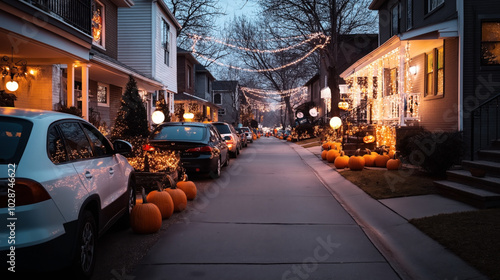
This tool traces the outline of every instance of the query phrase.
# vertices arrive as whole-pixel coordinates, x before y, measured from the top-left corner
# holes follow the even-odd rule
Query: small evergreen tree
[[[146,108],[144,106],[142,100],[139,95],[137,85],[135,79],[131,76],[129,76],[129,81],[126,86],[126,90],[122,96],[121,105],[120,109],[116,118],[112,134],[112,138],[132,139],[138,137],[147,137],[149,133]]]

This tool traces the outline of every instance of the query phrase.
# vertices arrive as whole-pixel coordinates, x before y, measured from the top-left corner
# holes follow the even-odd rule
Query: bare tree
[[[279,0],[275,1],[259,0],[261,6],[270,23],[284,32],[284,33],[302,35],[318,32],[321,32],[331,38],[330,42],[326,48],[321,49],[321,62],[328,73],[328,85],[332,91],[331,106],[332,109],[331,116],[339,115],[340,111],[337,105],[340,100],[338,64],[339,47],[341,43],[342,35],[372,31],[376,18],[374,14],[368,11],[368,7],[372,0]]]
[[[235,19],[231,29],[232,43],[237,44],[244,50],[237,53],[237,54],[243,65],[258,74],[262,79],[262,85],[268,89],[283,92],[301,86],[309,76],[317,70],[306,60],[298,63],[294,63],[299,58],[303,56],[305,52],[304,49],[298,48],[277,52],[266,52],[263,50],[273,50],[282,49],[288,47],[294,43],[288,40],[283,40],[283,34],[279,34],[272,26],[267,24],[263,18],[259,21],[250,21],[243,16]],[[289,125],[293,125],[293,110],[290,94],[283,93],[276,101],[285,103],[285,115]],[[291,64],[288,68],[280,66]],[[262,71],[267,69],[275,69],[272,71]],[[286,126],[286,122],[282,121],[283,126]]]
[[[207,36],[218,36],[214,33],[220,28],[216,25],[216,19],[221,16],[225,15],[220,6],[218,0],[164,0],[174,16],[179,22],[182,28],[178,38],[178,45],[186,50],[190,50],[193,45],[192,35]],[[206,57],[216,60],[228,55],[224,50],[224,46],[219,44],[213,44],[202,41],[198,41],[196,45],[196,51]],[[211,61],[204,60],[204,66],[209,66]]]

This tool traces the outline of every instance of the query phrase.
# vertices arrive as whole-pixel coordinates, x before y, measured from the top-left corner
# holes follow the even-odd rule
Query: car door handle
[[[109,169],[109,174],[112,174],[110,175],[114,174],[114,169],[112,168]]]
[[[88,171],[86,171],[85,176],[87,179],[91,179],[93,177],[91,173]]]

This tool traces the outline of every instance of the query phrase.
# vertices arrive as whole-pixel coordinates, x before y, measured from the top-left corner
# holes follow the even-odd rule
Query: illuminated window
[[[426,54],[425,86],[426,84],[424,96],[439,96],[444,94],[444,50],[442,46],[441,47],[434,49],[430,52]]]
[[[98,106],[109,106],[109,86],[107,85],[101,84],[99,83],[97,87],[97,100]]]
[[[500,20],[495,22],[482,22],[481,51],[481,65],[500,65]]]
[[[93,43],[100,46],[104,47],[104,40],[105,20],[104,22],[105,16],[104,18],[105,14],[104,6],[98,1],[93,1],[92,6],[92,29]]]

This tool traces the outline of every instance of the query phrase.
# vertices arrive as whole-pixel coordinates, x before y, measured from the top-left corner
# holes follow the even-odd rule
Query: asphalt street
[[[290,145],[274,138],[261,138],[243,150],[242,154],[223,170],[221,178],[211,181],[205,192],[196,198],[192,211],[186,212],[180,222],[169,227],[160,237],[132,274],[137,279],[298,279],[401,279],[398,275],[356,222],[335,198],[309,166]]]

